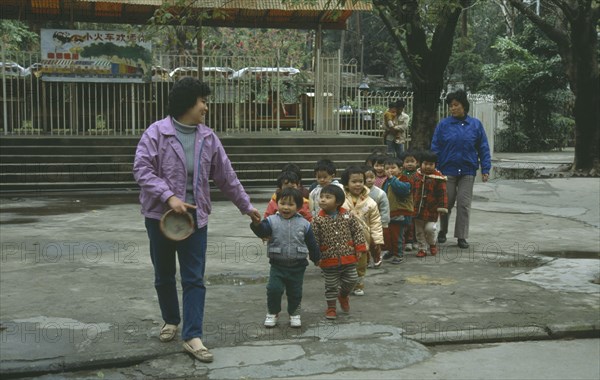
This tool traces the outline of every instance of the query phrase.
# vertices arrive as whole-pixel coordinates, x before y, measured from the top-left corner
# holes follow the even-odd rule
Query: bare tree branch
[[[379,14],[381,19],[391,35],[403,58],[407,62],[411,61],[410,55],[404,46],[401,39],[391,21],[388,15],[384,10],[382,5],[380,5],[375,7]],[[414,69],[414,65],[407,65],[407,66],[411,73],[411,76],[418,80],[422,80],[422,75]]]
[[[556,43],[561,50],[568,49],[569,43],[569,35],[564,31],[560,30],[555,27],[548,21],[544,19],[539,16],[534,12],[525,4],[520,0],[508,0],[510,4],[516,8],[522,13],[543,32],[552,40]]]

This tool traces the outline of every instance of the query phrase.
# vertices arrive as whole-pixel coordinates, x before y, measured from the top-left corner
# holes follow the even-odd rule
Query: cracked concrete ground
[[[1,255],[0,277],[1,371],[3,376],[36,375],[51,372],[92,370],[90,376],[112,378],[258,378],[331,374],[346,370],[400,370],[431,357],[431,344],[537,340],[561,337],[599,336],[600,287],[592,282],[599,272],[599,181],[595,179],[569,179],[497,181],[476,184],[471,223],[470,249],[460,250],[453,239],[442,245],[438,256],[421,259],[408,252],[406,262],[397,266],[386,263],[381,268],[368,270],[364,297],[351,298],[351,311],[332,324],[324,319],[323,279],[319,270],[311,265],[306,273],[302,311],[303,328],[298,331],[287,326],[287,315],[283,315],[277,328],[266,330],[262,325],[266,305],[265,286],[269,269],[264,246],[250,231],[248,217],[242,217],[228,201],[215,201],[209,224],[209,246],[207,254],[207,293],[204,342],[216,354],[214,364],[199,364],[182,351],[180,339],[164,344],[156,339],[161,321],[153,285],[153,274],[143,222],[134,196],[82,198],[22,198],[2,199],[0,211]],[[269,190],[253,193],[257,208],[264,209]]]

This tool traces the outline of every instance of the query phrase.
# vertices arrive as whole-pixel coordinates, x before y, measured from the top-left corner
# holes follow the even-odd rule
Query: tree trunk
[[[567,70],[567,72],[575,72],[575,78],[571,81],[577,83],[574,89],[575,97],[574,115],[575,119],[575,153],[574,170],[589,170],[595,168],[597,172],[600,167],[600,82],[597,57],[598,42],[595,27],[595,22],[588,20],[580,20],[572,25],[571,40],[572,55],[576,70]],[[580,15],[584,18],[590,16]]]
[[[573,169],[578,170],[585,170],[596,169],[596,174],[600,174],[600,110],[598,106],[600,102],[600,85],[597,52],[598,47],[597,24],[600,14],[597,1],[587,0],[581,0],[577,2],[562,1],[553,1],[553,4],[559,6],[568,22],[567,26],[570,30],[565,31],[564,28],[559,28],[538,16],[519,0],[509,0],[510,3],[534,23],[545,34],[556,43],[568,77],[571,88],[575,96],[574,114],[575,118],[575,157]]]
[[[440,99],[440,95],[443,85],[443,81],[436,82],[430,81],[420,84],[414,84],[415,88],[413,99],[412,126],[411,130],[412,132],[410,145],[411,149],[426,150],[430,148],[433,133],[438,122],[438,110]]]
[[[449,3],[435,16],[435,24],[425,27],[419,12],[419,2],[415,0],[379,0],[374,2],[385,26],[390,33],[410,72],[413,91],[413,104],[411,128],[411,149],[429,149],[434,130],[438,122],[438,109],[443,83],[443,75],[448,63],[451,54],[455,31],[462,9],[468,5],[469,0],[460,0],[451,7]],[[430,40],[427,35],[426,29],[435,29]],[[406,33],[401,33],[402,29],[406,29]]]

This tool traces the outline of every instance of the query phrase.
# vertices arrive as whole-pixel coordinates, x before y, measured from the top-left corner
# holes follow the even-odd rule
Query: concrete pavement
[[[349,369],[390,371],[403,369],[431,357],[430,345],[540,340],[568,337],[599,337],[600,286],[593,282],[600,278],[600,181],[596,178],[555,178],[551,179],[494,179],[487,183],[476,183],[471,225],[470,249],[460,250],[450,235],[438,256],[420,259],[407,252],[407,261],[398,267],[385,262],[381,269],[368,270],[364,297],[352,297],[350,314],[342,314],[334,324],[324,319],[324,282],[319,270],[312,265],[306,271],[301,330],[289,329],[285,313],[278,327],[268,330],[262,327],[266,304],[265,286],[269,268],[264,246],[248,229],[249,218],[241,216],[228,201],[214,201],[209,226],[205,343],[215,353],[215,362],[207,365],[195,361],[182,351],[180,337],[169,343],[160,343],[157,337],[161,320],[154,288],[147,238],[135,194],[86,197],[29,197],[1,199],[0,214],[1,259],[0,264],[0,373],[4,376],[31,376],[54,372],[94,369],[107,378],[248,378],[325,375]],[[256,207],[264,210],[271,188],[251,192]],[[127,368],[106,370],[119,365]]]

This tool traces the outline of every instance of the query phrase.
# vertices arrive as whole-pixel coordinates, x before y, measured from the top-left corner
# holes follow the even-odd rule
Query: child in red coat
[[[264,219],[271,215],[275,215],[278,210],[278,204],[276,200],[277,194],[281,192],[283,189],[290,188],[295,188],[299,190],[300,181],[296,173],[292,171],[284,171],[277,177],[277,191],[273,194],[271,199],[264,214]],[[298,213],[304,217],[308,222],[312,222],[313,218],[309,208],[309,200],[303,197],[303,203],[302,207],[298,209]]]
[[[446,177],[439,171],[435,167],[437,160],[437,155],[429,150],[421,154],[421,167],[417,171],[414,177],[414,202],[416,235],[419,247],[419,251],[416,256],[424,258],[427,254],[427,244],[429,244],[429,251],[432,256],[437,255],[437,245],[436,247],[438,229],[437,224],[439,214],[448,212],[447,206]]]

